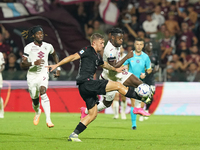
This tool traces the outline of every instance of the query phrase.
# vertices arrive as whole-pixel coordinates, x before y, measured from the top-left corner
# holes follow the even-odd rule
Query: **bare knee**
[[[46,93],[46,87],[42,86],[40,88],[40,95],[42,95]]]

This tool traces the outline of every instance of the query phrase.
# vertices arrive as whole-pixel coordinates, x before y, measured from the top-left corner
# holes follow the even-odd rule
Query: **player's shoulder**
[[[43,41],[42,44],[45,46],[52,46],[52,44],[48,43]]]
[[[111,51],[115,49],[115,48],[110,41],[108,41],[104,49],[104,51]]]
[[[32,42],[28,44],[24,47],[26,49],[30,47],[34,46],[34,43]]]

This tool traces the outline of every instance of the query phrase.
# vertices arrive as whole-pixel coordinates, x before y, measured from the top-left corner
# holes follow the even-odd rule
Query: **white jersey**
[[[103,61],[104,61],[108,62],[109,61],[107,60],[112,61],[116,60],[116,62],[120,61],[120,47],[117,47],[113,46],[111,42],[109,40],[104,50],[103,57]],[[110,79],[115,81],[114,79],[117,74],[117,72],[106,70],[108,69],[103,69],[102,75],[103,77],[106,76],[110,78]]]
[[[43,59],[44,60],[44,64],[41,66],[35,66],[37,65],[30,66],[29,71],[28,69],[28,73],[27,75],[37,74],[46,73],[48,72],[47,68],[44,67],[47,66],[48,66],[48,57],[50,53],[51,55],[54,51],[54,49],[52,45],[48,43],[44,42],[43,41],[41,46],[39,46],[35,44],[33,43],[35,42],[33,42],[29,43],[29,44],[25,46],[24,51],[23,57],[27,57],[29,63],[30,62],[34,62],[39,59]]]
[[[1,65],[5,64],[5,62],[2,52],[0,52],[0,68],[1,70]],[[3,84],[2,73],[0,71],[0,89],[1,89]]]

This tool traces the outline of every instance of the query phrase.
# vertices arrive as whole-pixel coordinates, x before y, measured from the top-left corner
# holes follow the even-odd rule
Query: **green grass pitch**
[[[131,125],[130,114],[127,115],[127,120],[116,119],[116,120],[112,119],[113,115],[99,114],[94,122],[92,122],[84,132],[79,135],[79,138],[83,141],[79,143],[75,142],[68,142],[67,139],[78,123],[80,118],[80,114],[64,113],[52,113],[51,118],[56,127],[52,128],[47,128],[45,121],[45,114],[42,113],[39,124],[36,126],[33,125],[33,121],[34,113],[5,112],[5,118],[0,120],[0,150],[200,150],[200,120],[199,116],[163,116],[153,115],[147,120],[143,122],[137,121],[137,130],[131,130]]]

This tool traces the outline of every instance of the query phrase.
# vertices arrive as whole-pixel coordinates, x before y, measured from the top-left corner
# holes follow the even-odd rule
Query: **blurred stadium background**
[[[136,37],[141,37],[147,42],[152,42],[154,54],[159,57],[160,69],[155,75],[156,81],[156,90],[155,99],[149,111],[157,115],[200,115],[200,110],[198,109],[200,105],[200,82],[200,41],[200,30],[199,26],[200,2],[196,0],[178,0],[174,1],[168,0],[104,0],[100,1],[96,0],[7,0],[1,0],[0,5],[0,50],[4,55],[6,62],[5,69],[2,73],[4,82],[1,96],[4,100],[5,104],[5,112],[11,111],[24,112],[33,112],[31,105],[31,100],[27,90],[26,77],[26,71],[20,69],[20,63],[23,52],[23,47],[31,40],[24,40],[21,35],[22,31],[27,29],[34,25],[42,25],[44,31],[47,35],[44,40],[52,44],[60,58],[60,60],[67,56],[76,52],[88,44],[91,34],[97,32],[103,34],[107,38],[108,30],[113,27],[119,27],[125,30],[123,47],[124,47],[126,54],[129,50],[134,49],[133,42]],[[75,82],[79,61],[62,66],[61,76],[57,79],[53,78],[53,74],[50,74],[50,81],[47,93],[50,99],[52,112],[79,112],[79,108],[85,105],[78,92]],[[158,25],[156,29],[144,28],[143,24],[146,20],[146,16],[151,13],[151,21],[157,22]],[[112,109],[107,109],[104,113],[112,113]],[[97,74],[97,78],[102,70],[99,68]],[[49,64],[54,63],[50,58]],[[153,29],[157,33],[151,33]],[[129,114],[130,108],[127,108]]]

